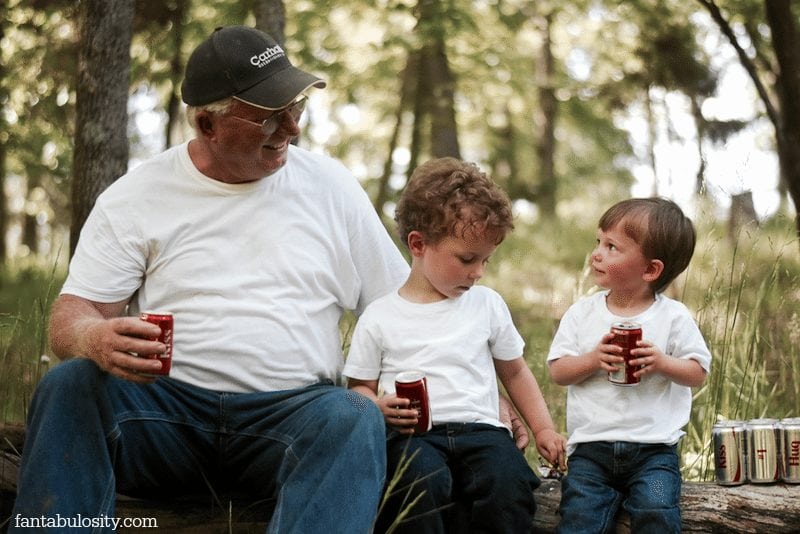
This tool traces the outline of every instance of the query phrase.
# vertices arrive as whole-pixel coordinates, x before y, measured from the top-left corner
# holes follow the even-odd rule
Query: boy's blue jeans
[[[631,516],[631,532],[667,534],[681,532],[680,498],[681,478],[676,445],[630,443],[626,442],[592,442],[578,444],[576,449],[569,458],[568,473],[562,483],[562,495],[560,509],[561,520],[557,530],[561,534],[581,534],[615,532],[615,519],[620,503]]]
[[[116,492],[151,499],[203,494],[208,503],[211,492],[243,491],[251,499],[275,500],[275,509],[267,532],[294,533],[367,533],[372,528],[385,478],[385,434],[382,416],[376,406],[362,395],[325,383],[288,391],[239,394],[215,392],[164,377],[149,385],[139,385],[110,376],[88,360],[76,359],[60,364],[43,377],[32,400],[14,515],[25,517],[114,517]]]
[[[457,533],[530,533],[536,509],[533,491],[541,484],[506,429],[479,423],[447,423],[435,426],[429,432],[411,437],[390,431],[387,442],[388,467],[387,484],[405,459],[411,459],[397,486],[392,491],[380,515],[376,529],[376,534],[385,532],[402,511],[407,510],[409,514],[394,532],[414,534]],[[413,507],[408,505],[416,498],[420,498]]]

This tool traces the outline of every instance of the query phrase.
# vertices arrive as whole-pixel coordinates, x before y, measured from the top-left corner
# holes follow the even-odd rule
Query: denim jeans
[[[394,488],[388,488],[387,500],[378,519],[376,533],[384,533],[400,513],[407,512],[406,516],[394,532],[420,534],[451,532],[457,534],[468,532],[529,533],[532,527],[535,511],[534,491],[540,482],[515,444],[507,430],[492,425],[472,423],[449,423],[435,426],[426,433],[410,437],[390,431],[387,441],[388,470],[387,487],[401,464],[407,461],[408,465]]]
[[[365,396],[325,383],[288,391],[237,394],[215,392],[163,377],[150,385],[139,385],[110,376],[88,360],[69,360],[55,367],[42,379],[32,400],[14,515],[25,517],[114,517],[116,493],[162,499],[195,494],[205,495],[236,490],[247,494],[249,499],[274,500],[274,512],[267,532],[294,533],[366,533],[372,529],[385,477],[385,434],[381,412]]]
[[[681,532],[680,498],[681,478],[676,445],[627,443],[623,442],[593,442],[578,444],[576,450],[570,456],[568,473],[563,481],[560,510],[561,518],[557,531],[561,534],[581,534],[615,532],[615,517],[621,504],[631,517],[631,532],[667,534]]]

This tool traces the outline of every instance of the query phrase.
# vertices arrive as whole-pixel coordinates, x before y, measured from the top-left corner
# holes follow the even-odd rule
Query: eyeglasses
[[[233,115],[230,115],[232,118],[261,127],[262,133],[266,136],[270,136],[276,132],[287,113],[295,122],[299,120],[307,104],[307,97],[303,95],[287,106],[275,112],[267,118],[261,121],[254,121]]]

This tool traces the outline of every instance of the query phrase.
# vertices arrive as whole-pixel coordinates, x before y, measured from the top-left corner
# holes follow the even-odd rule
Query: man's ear
[[[213,124],[211,118],[205,114],[201,114],[197,116],[197,123],[199,129],[203,135],[213,135]]]
[[[643,276],[644,281],[651,283],[655,281],[660,277],[663,272],[664,268],[664,263],[660,260],[654,259],[649,261]]]
[[[410,232],[407,237],[407,245],[412,256],[418,257],[423,254],[426,246],[424,235],[420,232],[415,230]]]

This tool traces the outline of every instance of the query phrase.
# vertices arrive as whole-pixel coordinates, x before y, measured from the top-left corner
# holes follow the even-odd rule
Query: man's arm
[[[161,342],[144,339],[158,336],[160,331],[157,326],[134,317],[121,317],[128,301],[112,303],[99,303],[71,295],[61,295],[56,300],[51,311],[50,324],[50,342],[56,356],[63,360],[78,357],[91,359],[102,369],[118,377],[141,383],[152,382],[155,378],[144,376],[140,373],[151,373],[160,369],[160,361],[140,358],[130,353],[139,353],[148,354],[165,352],[166,348]]]

